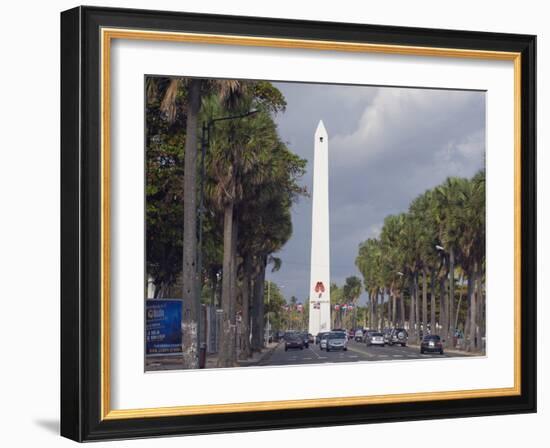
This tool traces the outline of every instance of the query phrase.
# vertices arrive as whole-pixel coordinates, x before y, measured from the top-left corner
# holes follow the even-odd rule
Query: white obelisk
[[[329,235],[329,201],[328,178],[328,137],[327,132],[321,119],[315,132],[314,151],[313,178],[312,224],[310,286],[309,297],[309,333],[315,336],[321,331],[330,331],[330,264]]]

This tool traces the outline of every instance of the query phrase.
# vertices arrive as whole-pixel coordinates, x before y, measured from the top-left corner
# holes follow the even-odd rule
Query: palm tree
[[[346,278],[345,283],[343,289],[344,296],[346,300],[350,299],[353,306],[353,328],[356,329],[357,325],[356,316],[357,318],[357,301],[362,291],[362,283],[360,278],[356,276],[351,276]]]
[[[376,302],[384,289],[389,292],[390,300],[395,301],[403,284],[407,281],[410,297],[408,319],[405,313],[403,296],[400,301],[401,308],[400,317],[401,322],[406,322],[413,335],[419,335],[419,329],[428,327],[428,277],[430,277],[430,330],[435,333],[437,322],[437,299],[436,284],[439,280],[439,321],[443,338],[453,337],[453,331],[461,325],[465,325],[471,351],[479,349],[484,333],[484,322],[481,316],[484,311],[484,295],[483,278],[485,258],[485,172],[479,172],[473,179],[449,178],[441,185],[420,195],[412,202],[408,212],[389,216],[385,219],[379,239],[371,238],[360,244],[356,264],[363,276],[365,287],[369,294],[371,322],[376,318]],[[467,296],[469,305],[465,324],[459,321],[459,317],[464,315],[459,304],[455,307],[455,270],[462,272],[459,286],[463,285],[463,278],[468,280]],[[390,322],[395,323],[396,306],[392,304]],[[419,277],[422,283],[422,297],[420,301]],[[447,276],[449,285],[447,291]]]
[[[480,170],[473,179],[462,183],[460,192],[461,222],[461,231],[459,241],[460,252],[459,253],[462,267],[467,274],[468,282],[469,310],[469,350],[475,350],[481,349],[481,338],[484,334],[481,330],[480,315],[483,311],[484,307],[483,301],[484,297],[482,285],[485,255],[485,172]]]
[[[200,295],[198,289],[200,282],[196,259],[197,255],[197,187],[196,176],[198,119],[203,96],[210,93],[215,92],[226,105],[232,106],[242,94],[242,83],[237,80],[209,80],[198,78],[184,78],[176,77],[171,79],[162,94],[161,109],[168,122],[173,123],[180,112],[185,115],[186,123],[184,158],[183,262],[182,277],[184,305],[182,329],[183,333],[183,360],[184,368],[198,368],[198,316]],[[155,91],[152,81],[147,87],[148,95]],[[185,97],[185,101],[181,102],[181,97]]]

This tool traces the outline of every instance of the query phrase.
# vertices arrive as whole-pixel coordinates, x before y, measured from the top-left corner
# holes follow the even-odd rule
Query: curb
[[[465,356],[484,356],[484,354],[483,353],[475,352],[470,352],[454,349],[450,349],[444,348],[444,352],[447,353],[457,354]],[[407,346],[417,348],[418,350],[420,349],[420,345],[414,344],[407,344]]]

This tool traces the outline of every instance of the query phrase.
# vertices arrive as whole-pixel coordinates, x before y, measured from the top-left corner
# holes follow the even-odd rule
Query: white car
[[[329,334],[326,340],[326,351],[328,352],[332,350],[340,350],[347,351],[347,338],[345,334],[340,332],[335,332]]]
[[[374,345],[385,346],[385,342],[383,333],[377,332],[373,332],[370,336],[368,340],[366,342],[368,347],[369,346]]]
[[[322,350],[326,350],[327,346],[327,340],[330,333],[326,332],[327,333],[323,333],[320,340],[320,349]]]

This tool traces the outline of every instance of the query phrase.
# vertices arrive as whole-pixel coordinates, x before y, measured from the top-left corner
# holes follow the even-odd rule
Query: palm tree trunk
[[[476,280],[478,273],[478,269],[477,262],[478,261],[474,262],[473,274],[470,280],[472,281],[472,293],[470,299],[470,310],[471,314],[470,317],[469,340],[469,351],[475,351],[477,348],[477,317],[476,294],[477,284]]]
[[[450,273],[449,285],[449,332],[448,336],[450,340],[448,344],[452,347],[454,347],[454,340],[455,328],[453,328],[454,321],[455,303],[455,297],[454,272],[455,262],[454,249],[451,245],[449,253],[449,275]]]
[[[251,349],[254,351],[259,351],[263,348],[264,326],[264,296],[265,278],[266,258],[261,256],[258,260],[260,264],[257,274],[254,279],[252,318],[252,332]],[[289,321],[291,320],[291,316],[289,314]]]
[[[461,285],[460,289],[459,298],[456,310],[454,324],[454,328],[458,330],[458,321],[462,305],[463,291],[462,285],[463,285],[464,276],[462,273],[460,277],[459,284]]]
[[[243,266],[242,299],[242,319],[241,350],[239,354],[239,359],[246,359],[251,355],[250,344],[250,295],[252,264],[251,256],[248,255],[244,257]]]
[[[380,329],[384,328],[384,288],[380,288],[378,291],[378,296],[380,301],[380,305],[378,306],[378,310],[380,314],[380,318],[379,323]]]
[[[235,330],[234,325],[235,312],[233,300],[233,280],[232,265],[234,260],[232,251],[234,234],[233,227],[234,222],[233,217],[233,212],[234,208],[233,203],[229,203],[224,208],[223,254],[222,303],[223,317],[221,346],[218,358],[218,367],[229,367],[233,366],[232,351],[233,351]]]
[[[237,256],[238,226],[238,220],[234,211],[234,207],[233,205],[232,219],[233,221],[231,231],[231,264],[230,277],[231,281],[230,290],[230,314],[229,314],[231,326],[233,333],[231,338],[230,357],[230,364],[235,366],[237,358],[236,345],[237,345],[236,330],[237,292],[238,294],[237,282],[237,273],[238,271]]]
[[[437,334],[436,325],[436,293],[435,282],[436,278],[434,269],[432,269],[430,282],[431,284],[431,289],[430,312],[430,318],[431,330],[432,334]]]
[[[201,87],[202,81],[198,79],[193,79],[189,82],[188,91],[188,98],[184,164],[184,214],[183,237],[183,269],[182,273],[184,308],[182,328],[183,334],[183,368],[193,369],[198,368],[198,336],[199,332],[198,325],[199,304],[198,283],[198,275],[196,267],[197,247],[197,215],[196,204],[197,194],[196,179],[197,133],[198,117],[201,101]]]
[[[421,307],[420,308],[419,280],[418,282],[419,273],[415,271],[415,315],[417,326],[416,332],[417,336],[417,339],[420,339],[421,329],[421,315],[420,311]]]
[[[473,281],[474,275],[471,269],[467,273],[467,278],[468,282],[466,298],[467,298],[467,304],[466,321],[464,327],[464,335],[467,340],[469,338],[470,330],[471,308],[471,298],[473,291],[474,286]]]
[[[415,338],[416,334],[416,321],[415,312],[416,306],[415,302],[416,294],[416,283],[415,276],[413,273],[413,279],[410,297],[410,301],[409,322],[409,331]]]
[[[447,321],[446,304],[446,281],[445,276],[440,278],[440,317],[439,322],[441,329],[441,333],[440,335],[442,339],[446,339],[446,331],[448,327]]]
[[[422,272],[423,276],[423,280],[422,278],[423,286],[422,284],[423,289],[422,294],[422,322],[424,334],[427,334],[427,325],[428,321],[427,314],[428,313],[427,306],[427,273],[425,268]]]
[[[396,291],[394,290],[393,283],[392,286],[390,290],[392,307],[391,317],[391,321],[392,327],[396,327],[397,311],[397,302]]]
[[[484,336],[485,332],[485,322],[484,318],[485,310],[485,300],[483,292],[483,283],[482,264],[480,260],[479,265],[478,284],[478,297],[477,295],[478,309],[477,315],[478,327],[477,331],[478,339],[478,348],[479,350],[483,349],[482,337]]]
[[[405,313],[405,306],[404,295],[402,290],[400,290],[399,293],[400,314],[399,321],[400,319],[400,326],[404,327],[406,318]]]

